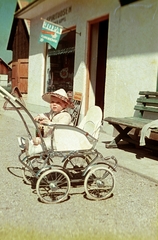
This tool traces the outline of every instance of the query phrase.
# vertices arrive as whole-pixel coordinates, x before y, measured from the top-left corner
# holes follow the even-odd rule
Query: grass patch
[[[15,227],[2,227],[1,225],[0,230],[0,239],[7,240],[52,240],[89,240],[87,239],[94,240],[141,240],[146,240],[149,238],[141,238],[137,236],[124,236],[116,235],[108,233],[100,233],[94,234],[94,233],[90,235],[85,233],[79,234],[81,233],[76,234],[74,228],[74,232],[70,233],[66,233],[64,234],[59,232],[58,234],[54,234],[53,231],[53,229],[51,234],[37,232],[37,230],[25,229]]]

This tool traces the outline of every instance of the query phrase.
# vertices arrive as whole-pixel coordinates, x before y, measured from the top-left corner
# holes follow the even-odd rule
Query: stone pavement
[[[118,161],[118,165],[123,168],[125,168],[150,180],[158,183],[158,156],[153,155],[150,151],[145,150],[142,148],[133,148],[135,147],[128,145],[130,144],[121,144],[118,148],[108,149],[106,148],[104,143],[103,142],[112,140],[112,136],[109,136],[105,131],[105,130],[101,129],[99,139],[97,146],[97,148],[105,157],[108,156],[112,156],[112,155],[116,157]],[[21,120],[16,111],[12,110],[5,110],[3,109],[4,99],[0,97],[0,115],[4,115],[7,117],[16,119],[20,121],[22,121]],[[34,117],[37,113],[37,109],[35,110],[33,109],[33,105],[31,106],[27,105],[27,101],[26,104],[28,108]]]
[[[118,165],[130,171],[140,175],[153,181],[158,183],[158,156],[153,155],[150,151],[139,148],[135,148],[134,146],[124,143],[120,144],[118,148],[109,149],[105,148],[105,144],[103,142],[107,140],[108,140],[108,136],[104,133],[101,132],[100,135],[98,145],[98,149],[105,157],[105,154],[109,156],[109,155],[113,155],[117,158],[118,162]]]

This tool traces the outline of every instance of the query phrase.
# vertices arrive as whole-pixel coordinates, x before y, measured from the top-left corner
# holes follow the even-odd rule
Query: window
[[[62,34],[56,50],[51,47],[48,50],[48,55],[50,63],[50,68],[48,74],[49,74],[48,78],[47,87],[47,91],[49,92],[54,91],[60,88],[64,88],[66,92],[67,91],[72,91],[73,89],[73,85],[74,67],[75,47],[75,38],[76,34],[75,30]]]

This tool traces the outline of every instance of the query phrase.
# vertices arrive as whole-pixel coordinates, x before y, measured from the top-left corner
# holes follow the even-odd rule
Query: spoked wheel
[[[56,203],[60,202],[66,198],[69,192],[70,188],[70,180],[68,176],[63,170],[59,169],[51,169],[46,171],[39,177],[39,178],[36,184],[36,188],[37,194],[41,201],[45,203]]]
[[[43,167],[44,167],[45,162],[44,159],[43,159],[38,156],[35,156],[31,157],[26,160],[26,164],[27,164],[29,168],[25,167],[26,166],[22,167],[22,173],[23,179],[25,183],[30,184],[33,182],[34,178],[34,177],[32,173],[29,169],[30,168],[32,169],[34,173],[36,173]]]
[[[100,166],[93,166],[86,176],[84,181],[84,185],[85,191],[88,197],[92,199],[99,200],[107,198],[112,192],[114,188],[115,181],[113,173],[106,167],[102,165]]]
[[[84,155],[71,155],[73,156],[69,156],[65,161],[63,167],[67,169],[69,169],[67,170],[73,174],[76,174],[82,171],[90,162],[90,157],[87,155],[88,156]]]

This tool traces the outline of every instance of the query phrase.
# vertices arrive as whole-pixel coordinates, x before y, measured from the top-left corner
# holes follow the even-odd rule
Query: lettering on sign
[[[61,28],[55,25],[53,25],[48,22],[44,21],[43,24],[42,28],[43,27],[46,31],[47,30],[57,33],[61,34],[62,30]]]
[[[66,21],[66,15],[72,12],[72,6],[68,6],[70,7],[65,8],[58,12],[48,17],[47,20],[48,20],[57,24],[61,23]]]

